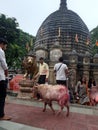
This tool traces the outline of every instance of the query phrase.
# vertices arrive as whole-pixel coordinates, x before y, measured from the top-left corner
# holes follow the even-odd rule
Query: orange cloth
[[[20,89],[19,82],[23,79],[23,75],[21,75],[17,74],[13,79],[9,81],[10,90],[17,91]]]

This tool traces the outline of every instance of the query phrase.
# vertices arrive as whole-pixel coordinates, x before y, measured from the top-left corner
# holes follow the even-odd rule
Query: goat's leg
[[[46,110],[47,102],[44,102],[44,107],[43,112],[47,111]]]
[[[59,112],[58,110],[57,115],[61,114],[61,113],[63,110],[64,106],[61,106]]]
[[[69,114],[69,103],[65,103],[65,105],[67,109],[66,117],[67,116],[68,118]]]
[[[53,108],[51,100],[48,104],[53,112],[53,114],[55,114],[55,110]]]

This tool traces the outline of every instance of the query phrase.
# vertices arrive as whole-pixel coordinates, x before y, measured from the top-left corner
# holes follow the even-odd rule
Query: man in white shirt
[[[60,57],[59,60],[59,62],[54,65],[54,70],[56,77],[56,83],[59,84],[67,86],[66,85],[67,76],[68,72],[68,68],[67,65],[63,63],[63,57]]]
[[[6,82],[6,77],[8,77],[8,69],[6,61],[4,49],[5,50],[7,46],[7,41],[5,39],[1,38],[0,39],[0,120],[9,120],[12,118],[5,116],[4,109],[5,104],[6,92],[7,88],[5,87],[7,87]]]

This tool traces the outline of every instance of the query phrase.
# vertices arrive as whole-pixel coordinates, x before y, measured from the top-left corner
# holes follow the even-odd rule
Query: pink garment
[[[98,104],[98,86],[93,86],[90,91],[90,95],[89,95],[91,103],[91,105],[95,105]]]
[[[23,75],[18,74],[9,82],[10,90],[17,91],[19,91],[20,87],[19,82],[23,79]]]
[[[95,100],[97,104],[98,102],[98,91],[95,95]]]

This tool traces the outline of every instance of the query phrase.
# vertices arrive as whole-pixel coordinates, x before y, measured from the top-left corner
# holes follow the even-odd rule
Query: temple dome
[[[47,48],[48,50],[54,45],[58,43],[62,48],[65,52],[66,54],[74,49],[80,54],[86,54],[84,53],[88,51],[91,54],[90,34],[88,29],[86,25],[83,21],[78,14],[72,11],[67,8],[66,0],[61,0],[60,7],[58,10],[52,13],[44,20],[42,24],[38,30],[36,37],[35,46],[34,44],[34,49],[41,47]],[[79,41],[76,41],[77,40]],[[87,43],[88,42],[90,43]]]

